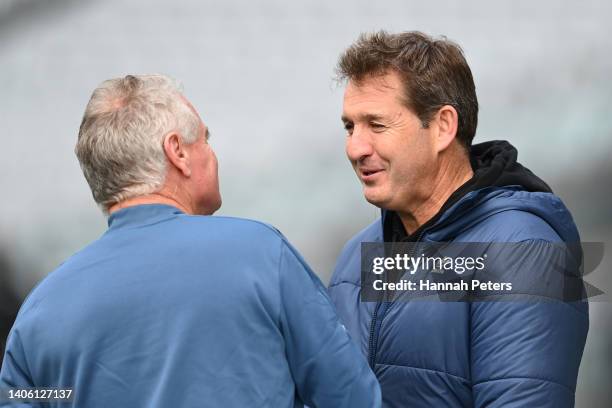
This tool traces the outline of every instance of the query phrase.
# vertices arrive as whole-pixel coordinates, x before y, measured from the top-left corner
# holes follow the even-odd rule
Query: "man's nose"
[[[371,141],[371,137],[364,131],[358,131],[356,127],[353,134],[348,137],[346,143],[346,152],[348,157],[350,161],[355,162],[360,161],[369,156],[373,154],[373,149]]]

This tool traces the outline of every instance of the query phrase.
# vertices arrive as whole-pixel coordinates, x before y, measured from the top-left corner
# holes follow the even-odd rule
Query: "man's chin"
[[[216,211],[220,209],[222,205],[222,200],[220,196],[218,200],[218,201],[214,206],[214,207],[211,212],[210,215],[214,214]]]
[[[219,210],[222,204],[222,200],[220,196],[214,201],[210,202],[198,209],[197,214],[198,215],[212,215],[218,210]]]
[[[380,208],[384,208],[387,200],[386,200],[382,197],[379,195],[373,193],[369,193],[366,191],[364,191],[364,198],[371,204]]]

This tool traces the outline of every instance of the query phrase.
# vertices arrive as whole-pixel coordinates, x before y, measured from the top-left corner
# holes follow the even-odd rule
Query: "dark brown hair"
[[[366,77],[385,75],[391,70],[399,74],[404,84],[404,104],[418,116],[425,128],[429,126],[429,122],[443,105],[452,105],[458,113],[458,123],[457,138],[464,146],[469,147],[476,132],[478,111],[478,105],[472,73],[459,46],[445,38],[435,39],[423,33],[415,31],[394,34],[381,31],[363,35],[340,56],[337,68],[337,72],[339,80],[350,80],[358,83]]]

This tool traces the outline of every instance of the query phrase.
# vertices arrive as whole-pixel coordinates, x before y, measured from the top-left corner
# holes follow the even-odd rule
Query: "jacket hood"
[[[549,186],[541,179],[534,174],[527,168],[517,162],[518,153],[516,148],[506,141],[491,141],[473,145],[470,151],[470,160],[472,168],[474,172],[474,177],[466,184],[471,184],[470,191],[480,188],[493,187],[491,186],[501,187],[514,185],[519,186],[524,190],[532,192],[552,192]]]

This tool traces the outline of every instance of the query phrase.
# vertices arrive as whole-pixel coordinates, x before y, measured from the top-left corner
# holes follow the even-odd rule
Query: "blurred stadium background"
[[[340,121],[342,88],[333,82],[335,62],[340,52],[362,32],[384,29],[391,31],[418,30],[456,40],[463,48],[474,73],[481,109],[476,142],[494,139],[509,139],[519,150],[519,160],[547,181],[572,211],[585,241],[603,241],[608,248],[603,264],[588,280],[601,288],[611,288],[612,244],[612,31],[608,21],[612,15],[612,3],[605,1],[544,0],[540,1],[368,1],[212,1],[114,0],[0,0],[0,124],[2,133],[0,235],[0,348],[20,301],[36,283],[63,260],[105,231],[105,219],[93,202],[72,150],[83,110],[93,88],[104,79],[132,73],[164,73],[177,78],[213,133],[212,143],[219,157],[223,206],[219,214],[255,218],[274,224],[296,245],[325,283],[329,279],[336,258],[345,240],[376,218],[379,211],[363,201],[358,183],[344,156],[344,134]],[[609,296],[591,304],[591,325],[577,390],[577,407],[609,407],[612,400],[612,312]]]

